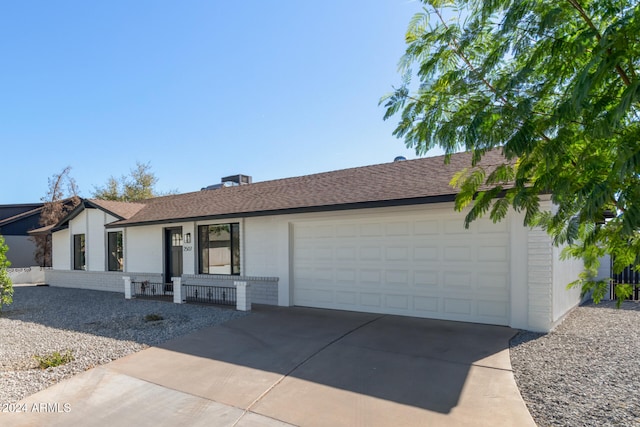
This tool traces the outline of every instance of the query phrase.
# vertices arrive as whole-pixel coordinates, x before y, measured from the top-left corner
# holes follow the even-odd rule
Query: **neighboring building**
[[[32,203],[30,204],[22,204],[0,205],[0,234],[4,236],[5,241],[9,248],[6,256],[11,263],[11,268],[26,268],[39,265],[34,256],[36,247],[28,232],[39,227],[40,214],[42,210],[43,203]]]
[[[139,204],[85,200],[53,229],[53,270],[46,273],[49,285],[123,291],[123,275],[139,280],[169,281],[171,277],[181,277],[184,283],[213,284],[243,280],[251,284],[253,302],[369,312],[494,324],[547,332],[580,301],[580,289],[566,290],[566,284],[576,279],[583,266],[577,261],[560,261],[559,251],[544,231],[523,226],[523,214],[512,212],[497,225],[487,218],[474,221],[468,230],[463,227],[464,214],[453,211],[456,190],[448,184],[455,172],[471,165],[469,154],[455,154],[446,166],[442,157],[424,158],[256,183],[243,175],[246,185],[216,186],[211,190],[154,198]],[[488,170],[505,161],[497,151],[486,154],[482,163]],[[548,199],[542,207],[552,207]]]

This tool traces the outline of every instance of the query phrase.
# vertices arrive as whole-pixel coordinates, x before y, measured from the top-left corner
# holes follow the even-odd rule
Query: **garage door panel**
[[[316,289],[312,289],[309,294],[314,301],[318,301],[321,303],[333,303],[334,301],[333,296],[333,292],[329,290]]]
[[[419,270],[414,272],[413,286],[419,288],[438,288],[440,284],[439,271],[435,270]]]
[[[379,246],[371,246],[367,245],[361,247],[359,253],[359,260],[364,261],[371,261],[382,262],[382,248]]]
[[[380,293],[360,292],[360,305],[370,308],[381,308],[381,302],[382,298]]]
[[[305,283],[309,283],[313,281],[313,269],[309,267],[304,267],[300,266],[295,269],[294,275],[294,279],[296,283],[301,284]]]
[[[356,237],[358,234],[358,225],[356,224],[338,224],[336,227],[336,235],[343,238],[348,237]]]
[[[361,269],[360,272],[360,277],[359,284],[370,286],[371,285],[380,286],[382,283],[382,271],[378,269]]]
[[[409,258],[409,246],[392,246],[390,247],[386,247],[385,252],[385,260],[392,262],[406,262]]]
[[[332,238],[336,236],[335,230],[335,226],[333,225],[319,225],[315,227],[315,228],[313,236],[315,239],[325,239]]]
[[[313,252],[313,260],[316,261],[333,261],[333,254],[334,248],[332,247],[316,247],[314,251]]]
[[[336,304],[343,306],[349,306],[349,307],[357,305],[358,293],[354,291],[335,291],[335,300]]]
[[[300,244],[296,249],[296,251],[294,259],[297,263],[300,263],[306,261],[313,261],[314,248]]]
[[[384,306],[389,309],[407,311],[409,310],[409,305],[410,297],[406,295],[385,295],[385,302]]]
[[[415,296],[413,300],[414,300],[414,310],[418,315],[426,313],[432,316],[440,311],[439,306],[440,298],[434,297]]]
[[[473,250],[469,246],[446,246],[444,249],[444,260],[447,261],[461,262],[468,261],[472,260],[471,252]]]
[[[477,302],[478,312],[478,316],[488,317],[503,318],[508,315],[508,303],[504,302],[489,300],[480,300]]]
[[[461,315],[470,316],[472,313],[472,308],[473,304],[471,300],[462,298],[443,298],[444,306],[444,310],[443,310],[445,314]]]
[[[329,267],[325,268],[314,268],[312,277],[314,282],[319,282],[329,284],[334,284],[334,269]]]
[[[392,222],[387,224],[386,225],[386,235],[391,237],[396,236],[410,236],[410,222]]]
[[[335,251],[336,255],[336,262],[352,262],[357,260],[357,248],[354,246],[337,246]]]
[[[378,237],[383,236],[383,228],[381,223],[369,223],[365,224],[360,224],[360,233],[358,237]]]
[[[420,236],[429,235],[433,236],[435,235],[439,235],[441,231],[440,221],[436,220],[415,220],[414,223],[414,235]]]
[[[508,235],[509,227],[508,221],[502,221],[495,223],[491,220],[483,218],[477,220],[472,223],[476,228],[476,231],[481,234],[500,235],[504,237]]]
[[[508,287],[509,285],[508,280],[508,275],[505,273],[479,273],[477,277],[478,289],[482,291],[485,291],[501,293],[508,291]]]
[[[477,261],[489,261],[506,262],[508,259],[508,248],[504,246],[494,246],[482,245],[477,248]]]
[[[394,287],[401,286],[405,288],[409,286],[409,272],[406,270],[386,270],[385,278],[385,282],[388,286],[392,288]]]
[[[458,219],[449,219],[443,221],[443,226],[442,230],[444,235],[469,235],[469,230],[464,227],[464,223]]]
[[[440,258],[439,253],[440,255],[440,249],[436,246],[415,246],[413,252],[413,261],[415,262],[434,261],[438,261]]]
[[[464,291],[470,291],[473,289],[472,280],[472,272],[446,271],[443,274],[443,287],[446,289],[452,289],[457,292]]]
[[[342,285],[355,286],[357,283],[357,270],[354,268],[349,269],[343,268],[337,268],[335,274],[337,284]]]
[[[362,221],[319,221],[315,223],[293,224],[293,249],[294,305],[352,310],[500,324],[507,324],[509,315],[509,239],[504,227],[496,227],[492,233],[488,224],[473,225],[468,231],[464,229],[461,218],[452,218],[448,215],[397,215]]]

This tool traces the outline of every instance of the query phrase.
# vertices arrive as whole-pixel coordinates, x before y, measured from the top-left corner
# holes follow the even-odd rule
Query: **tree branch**
[[[496,88],[480,73],[477,70],[465,55],[461,52],[459,44],[453,39],[449,44],[452,49],[465,63],[473,73],[480,77],[481,80],[491,92],[495,94],[503,103],[507,107],[511,109],[516,110],[516,109],[503,95],[499,94]],[[441,13],[436,7],[432,6],[433,9],[439,18],[444,28],[448,30],[448,26]],[[545,133],[540,132],[541,137],[546,141],[549,142],[550,138],[544,134]]]
[[[570,5],[577,11],[580,16],[585,22],[595,33],[598,42],[602,41],[602,36],[590,17],[586,13],[586,12],[578,2],[577,0],[567,0]],[[630,86],[631,81],[625,72],[619,64],[616,64],[615,68],[617,72],[626,86]],[[611,49],[607,49],[607,53],[611,55]]]

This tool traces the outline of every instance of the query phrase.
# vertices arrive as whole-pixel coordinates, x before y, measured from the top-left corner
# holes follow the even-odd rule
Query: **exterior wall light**
[[[185,244],[186,243],[191,243],[191,233],[186,233],[184,237]]]

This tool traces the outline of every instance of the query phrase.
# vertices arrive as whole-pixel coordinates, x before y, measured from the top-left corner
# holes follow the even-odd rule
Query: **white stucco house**
[[[123,277],[167,282],[177,275],[185,283],[215,284],[243,280],[250,284],[253,303],[359,311],[502,325],[537,331],[550,331],[580,300],[579,288],[567,290],[566,284],[576,279],[583,265],[579,261],[560,261],[559,252],[544,231],[523,226],[523,216],[513,211],[497,225],[487,218],[473,222],[468,230],[463,227],[464,213],[456,213],[452,207],[456,192],[449,184],[454,172],[471,165],[469,154],[455,154],[446,166],[442,157],[416,159],[251,184],[249,176],[228,177],[227,184],[191,193],[159,197],[138,204],[84,199],[80,206],[53,228],[53,269],[47,272],[47,282],[52,286],[76,287],[123,292]],[[488,168],[504,161],[498,151],[488,153],[482,162]]]

